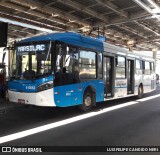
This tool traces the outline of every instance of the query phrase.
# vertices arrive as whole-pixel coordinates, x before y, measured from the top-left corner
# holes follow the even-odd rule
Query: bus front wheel
[[[83,103],[84,104],[80,105],[80,109],[85,112],[86,112],[90,111],[93,105],[94,101],[94,96],[92,92],[90,91],[85,91],[83,98]]]

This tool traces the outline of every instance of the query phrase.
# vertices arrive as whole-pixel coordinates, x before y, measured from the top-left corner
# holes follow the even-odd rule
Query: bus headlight
[[[53,81],[49,82],[48,82],[41,85],[39,85],[37,91],[38,89],[38,92],[52,88],[53,88]]]

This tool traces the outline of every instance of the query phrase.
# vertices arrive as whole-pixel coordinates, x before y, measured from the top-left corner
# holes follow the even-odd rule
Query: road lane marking
[[[160,97],[160,94],[156,95],[144,98],[136,100],[139,102],[141,102],[153,99],[159,97]]]
[[[84,114],[67,119],[60,121],[52,123],[38,127],[32,128],[34,129],[30,129],[23,131],[8,135],[1,137],[0,138],[0,144],[15,140],[29,136],[35,134],[52,129],[69,124],[75,122],[85,119],[95,116],[111,111],[125,107],[132,105],[137,104],[141,102],[155,98],[160,97],[160,93],[159,95],[151,96],[153,97],[148,97],[144,98],[144,100],[141,99],[134,101],[129,102],[114,106],[103,109],[99,111],[87,113],[88,114]]]

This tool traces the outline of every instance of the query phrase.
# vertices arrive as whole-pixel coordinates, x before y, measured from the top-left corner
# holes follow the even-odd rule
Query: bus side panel
[[[151,88],[151,80],[150,75],[143,75],[143,89],[144,93],[146,93],[150,92]]]
[[[75,104],[76,105],[80,104],[82,102],[81,99],[82,89],[79,84],[71,84],[73,85],[58,86],[54,88],[54,97],[56,98],[54,98],[56,106],[60,107],[64,107],[71,106]]]
[[[116,79],[115,82],[115,98],[122,97],[126,97],[127,95],[127,79]]]
[[[99,102],[104,101],[104,81],[102,80],[95,80],[91,81],[82,83],[83,90],[82,97],[83,98],[84,91],[85,91],[88,86],[90,86],[94,88],[96,93],[96,102]]]
[[[156,86],[155,81],[156,83],[155,78],[155,74],[149,75],[143,75],[145,74],[141,75],[136,74],[135,77],[135,93],[133,94],[138,95],[138,88],[141,83],[142,83],[143,87],[143,91],[145,91],[142,93],[147,93],[152,91],[155,90],[156,87],[154,86]]]
[[[153,74],[149,75],[143,75],[144,87],[144,93],[147,93],[152,91],[155,90],[155,84],[156,86],[155,81],[155,75]]]
[[[56,106],[60,107],[64,107],[76,105],[79,105],[83,103],[83,95],[85,90],[88,86],[92,86],[95,89],[96,93],[96,102],[104,101],[104,84],[103,80],[94,80],[92,81],[86,82],[75,84],[68,85],[62,86],[58,86],[54,88],[54,98]]]

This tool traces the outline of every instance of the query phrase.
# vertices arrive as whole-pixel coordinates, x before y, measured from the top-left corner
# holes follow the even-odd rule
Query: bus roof
[[[53,40],[61,41],[68,44],[75,45],[81,47],[88,48],[100,51],[104,51],[103,44],[103,42],[97,39],[96,39],[82,35],[77,33],[70,32],[67,32],[63,33],[53,33],[45,35],[38,36],[25,39],[17,43],[18,44],[20,44],[32,42],[45,41],[55,41]]]
[[[109,53],[121,55],[128,57],[131,57],[143,60],[155,61],[153,58],[146,55],[144,55],[140,53],[134,53],[134,50],[133,52],[129,51],[129,49],[122,47],[118,46],[108,43],[104,42],[104,51]]]

